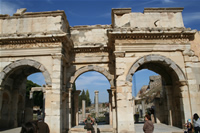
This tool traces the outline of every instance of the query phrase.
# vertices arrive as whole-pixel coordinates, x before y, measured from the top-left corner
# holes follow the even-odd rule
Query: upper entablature
[[[182,18],[182,14],[183,8],[145,8],[143,13],[135,12],[131,12],[131,8],[122,8],[120,9],[112,9],[112,24],[113,28],[119,28],[117,27],[126,28],[143,28],[147,27],[152,28],[174,28],[172,27],[180,28],[184,28],[183,20]]]
[[[25,8],[21,9],[18,9],[17,11],[13,16],[5,15],[0,14],[0,39],[5,39],[10,38],[8,39],[16,38],[14,39],[21,38],[32,38],[39,37],[66,36],[69,32],[69,24],[64,11],[59,11],[61,10],[56,11],[40,12],[26,12]]]

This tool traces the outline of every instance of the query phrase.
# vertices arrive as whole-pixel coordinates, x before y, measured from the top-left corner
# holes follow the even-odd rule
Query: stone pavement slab
[[[152,133],[183,133],[184,131],[185,130],[175,127],[164,124],[154,124],[154,132]],[[139,124],[135,124],[135,129],[136,133],[144,133],[143,130],[143,123]]]
[[[19,128],[9,129],[11,130],[0,131],[0,133],[20,133],[21,129],[21,127],[17,127]]]
[[[183,133],[184,131],[185,130],[175,127],[164,124],[154,124],[154,132],[152,133]],[[17,128],[4,131],[0,131],[0,133],[20,133],[21,127]],[[143,133],[143,123],[139,124],[135,124],[135,129],[136,133]],[[109,131],[111,126],[109,125],[98,125],[98,129],[99,128],[103,129],[101,130],[105,129],[109,129]],[[76,126],[76,128],[82,128],[83,130],[83,125],[79,126]],[[105,132],[104,130],[103,132]]]

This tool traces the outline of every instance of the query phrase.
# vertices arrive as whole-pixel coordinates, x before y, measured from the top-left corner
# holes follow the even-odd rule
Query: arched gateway
[[[5,15],[0,15],[0,79],[0,129],[12,128],[20,126],[23,122],[28,121],[30,117],[29,113],[31,109],[25,97],[26,79],[28,75],[37,72],[42,72],[45,78],[46,83],[45,90],[45,120],[48,124],[52,133],[70,132],[73,133],[72,127],[77,124],[76,109],[73,104],[75,104],[77,93],[72,90],[72,84],[80,74],[89,71],[96,71],[102,73],[108,80],[111,86],[109,96],[112,98],[109,101],[112,114],[112,130],[108,131],[121,133],[128,132],[135,132],[133,115],[134,105],[132,93],[132,75],[137,71],[143,69],[149,69],[161,75],[164,82],[164,88],[166,96],[164,104],[158,107],[166,109],[164,114],[159,114],[160,122],[179,127],[194,113],[200,113],[200,106],[199,108],[200,99],[199,95],[200,75],[199,51],[196,47],[200,44],[198,40],[200,37],[196,31],[184,27],[182,16],[182,12],[183,8],[145,8],[143,13],[132,13],[130,8],[112,9],[112,25],[80,26],[70,27],[65,15],[64,11],[36,12],[25,12],[25,9],[19,9],[13,16]]]

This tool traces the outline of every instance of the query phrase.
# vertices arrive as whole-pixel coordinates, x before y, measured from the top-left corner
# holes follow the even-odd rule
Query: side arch
[[[34,68],[41,72],[42,72],[43,75],[45,79],[45,81],[47,85],[51,85],[52,84],[50,75],[46,68],[40,63],[34,60],[26,59],[20,59],[22,60],[18,60],[8,65],[4,68],[2,72],[0,72],[0,86],[2,86],[2,84],[6,77],[8,75],[14,70],[15,70],[20,67],[23,66],[29,66]]]
[[[102,74],[108,79],[112,89],[114,86],[114,76],[109,73],[106,69],[101,67],[92,65],[87,65],[89,66],[85,66],[80,68],[76,71],[74,73],[72,77],[71,75],[70,82],[71,84],[74,83],[77,78],[83,73],[90,71],[96,71]]]
[[[150,54],[152,55],[147,55],[143,57],[142,57],[135,62],[131,67],[126,77],[126,81],[128,81],[132,82],[132,77],[133,75],[142,65],[150,63],[155,63],[155,62],[162,65],[162,66],[166,66],[164,67],[171,69],[169,70],[173,70],[173,71],[177,77],[178,81],[182,83],[184,82],[184,84],[187,80],[185,75],[181,69],[175,62],[168,58],[164,56],[156,54]]]

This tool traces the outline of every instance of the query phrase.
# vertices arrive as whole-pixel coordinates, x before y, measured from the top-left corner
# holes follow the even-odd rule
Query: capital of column
[[[70,94],[73,90],[72,88],[71,88],[69,88],[67,89]]]
[[[98,94],[99,92],[100,91],[95,91],[95,94]]]
[[[78,96],[81,92],[81,90],[77,90],[73,92],[73,94],[74,96]]]

